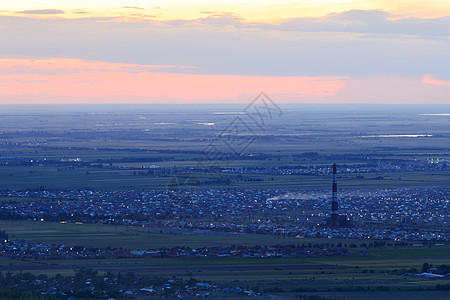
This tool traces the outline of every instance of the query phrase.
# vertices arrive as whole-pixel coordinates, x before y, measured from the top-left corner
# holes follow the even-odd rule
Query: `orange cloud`
[[[44,94],[65,97],[121,97],[125,103],[132,97],[144,97],[151,98],[166,97],[170,99],[198,99],[235,98],[242,94],[257,95],[261,90],[273,95],[283,95],[287,98],[321,97],[330,96],[337,92],[345,86],[345,77],[291,77],[223,75],[205,75],[181,73],[166,73],[159,71],[169,66],[144,66],[133,64],[98,62],[89,62],[73,59],[55,59],[35,60],[9,59],[0,61],[0,90],[2,95],[17,95],[30,94],[35,96]],[[44,98],[40,102],[47,102]]]

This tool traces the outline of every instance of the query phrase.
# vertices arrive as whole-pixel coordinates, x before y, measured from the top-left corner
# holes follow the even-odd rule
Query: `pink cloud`
[[[246,102],[263,90],[280,103],[422,103],[450,103],[450,82],[437,79],[431,75],[416,77],[386,76],[353,78],[333,76],[287,76],[283,77],[269,76],[214,75],[190,74],[191,67],[147,65],[101,62],[96,61],[88,62],[77,59],[0,59],[0,103],[162,103],[197,102]],[[174,70],[182,73],[167,73]]]
[[[422,103],[427,104],[435,103],[446,104],[450,104],[450,90],[449,86],[431,84],[424,82],[423,78],[417,77],[382,76],[372,77],[352,78],[347,81],[345,88],[340,90],[332,96],[320,99],[321,102],[348,103],[376,103],[399,104],[418,104]]]
[[[33,98],[40,102],[55,102],[54,97],[50,100],[44,100],[47,95],[76,98],[97,97],[100,102],[105,102],[104,97],[121,98],[123,102],[154,98],[175,99],[196,99],[202,101],[220,98],[236,98],[243,94],[257,95],[260,91],[275,95],[285,95],[289,98],[320,97],[332,96],[344,87],[346,78],[340,77],[290,77],[258,76],[218,75],[205,75],[182,73],[165,73],[160,70],[176,66],[155,66],[98,62],[87,62],[80,60],[68,59],[22,60],[0,60],[0,95],[19,96],[26,94],[29,99]],[[34,102],[31,100],[19,100],[23,102]]]
[[[428,84],[440,86],[450,86],[450,81],[446,81],[438,79],[433,75],[431,74],[427,74],[422,77],[422,82],[426,84]]]
[[[16,73],[29,74],[49,74],[72,73],[105,72],[103,71],[120,72],[139,72],[152,71],[164,69],[196,69],[195,67],[187,66],[163,65],[143,65],[128,63],[115,63],[96,61],[86,61],[78,59],[68,58],[52,58],[50,59],[0,59],[0,74],[12,74]]]

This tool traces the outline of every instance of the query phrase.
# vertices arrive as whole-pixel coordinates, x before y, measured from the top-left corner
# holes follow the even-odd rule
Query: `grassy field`
[[[174,175],[135,175],[133,170],[118,169],[122,167],[136,167],[156,165],[169,168],[195,166],[197,161],[205,158],[201,151],[211,143],[228,151],[218,136],[235,118],[234,114],[216,115],[216,111],[241,112],[244,107],[196,109],[156,109],[148,105],[131,108],[77,108],[53,111],[48,108],[27,112],[20,110],[11,112],[3,111],[0,132],[0,189],[5,190],[50,189],[143,190],[166,189]],[[388,246],[381,248],[369,248],[367,256],[255,258],[151,258],[72,260],[17,260],[0,256],[0,271],[44,273],[49,275],[72,274],[81,266],[102,271],[129,272],[205,280],[235,287],[263,289],[279,288],[287,292],[263,296],[265,300],[295,299],[306,288],[320,291],[307,293],[341,300],[450,299],[447,292],[427,291],[398,291],[433,288],[438,284],[449,284],[449,279],[432,280],[403,275],[411,268],[421,269],[422,263],[450,264],[450,245],[427,244],[422,246]],[[352,164],[380,162],[399,164],[437,158],[450,160],[448,147],[450,135],[448,119],[420,115],[425,112],[433,113],[429,107],[363,108],[353,105],[342,107],[329,106],[285,108],[282,118],[272,120],[264,130],[246,120],[255,132],[256,141],[243,152],[243,157],[228,162],[230,167],[268,167],[310,165]],[[122,247],[137,249],[183,247],[240,246],[313,243],[352,243],[359,246],[350,249],[356,253],[367,248],[361,248],[362,240],[302,239],[257,235],[177,235],[145,232],[145,228],[124,227],[95,224],[68,224],[21,221],[0,221],[0,230],[6,230],[11,239],[23,239],[28,241],[97,247]],[[448,187],[450,171],[418,171],[387,173],[339,174],[339,189],[378,189],[412,187]],[[331,176],[309,175],[277,175],[221,174],[223,182],[208,184],[209,175],[198,175],[202,188],[271,189],[330,189]],[[94,165],[85,168],[78,165],[14,165],[2,163],[8,159],[66,160],[76,158]],[[361,287],[375,289],[382,287],[392,291],[334,291],[341,287],[357,290]],[[247,154],[267,154],[267,159],[248,159]],[[417,134],[425,137],[409,138],[381,136]],[[214,126],[203,126],[201,122],[214,123]],[[30,199],[6,199],[23,202]],[[439,110],[446,111],[447,105]]]
[[[356,256],[317,257],[293,258],[156,258],[85,260],[81,260],[75,265],[93,268],[106,271],[148,273],[166,276],[193,277],[203,280],[210,280],[223,284],[237,279],[255,284],[259,282],[264,282],[270,286],[270,281],[277,281],[276,286],[283,287],[288,290],[296,287],[289,281],[309,281],[319,289],[323,289],[325,280],[330,286],[339,287],[343,280],[351,286],[357,286],[363,283],[373,286],[382,285],[394,287],[395,286],[406,288],[417,284],[426,286],[435,284],[435,281],[419,279],[415,277],[398,275],[388,273],[394,270],[409,269],[414,267],[420,270],[423,262],[450,264],[450,255],[429,259],[433,252],[428,253],[424,252],[418,255],[409,255],[408,249],[403,249],[403,253],[407,254],[409,258],[403,258],[384,256],[377,257],[369,256],[364,257]],[[57,264],[65,267],[73,265],[73,261],[62,261]]]
[[[1,166],[0,171],[0,186],[4,189],[20,190],[29,189],[83,189],[87,188],[91,189],[110,190],[114,189],[161,190],[166,189],[174,175],[142,176],[133,174],[132,170],[119,170],[100,168],[85,168],[67,169],[55,167],[23,166]],[[263,175],[243,174],[239,176],[235,174],[215,174],[217,178],[222,176],[223,180],[229,180],[229,184],[219,183],[208,184],[211,175],[194,173],[201,183],[199,187],[208,188],[250,188],[259,189],[263,188],[272,189],[284,188],[289,189],[302,189],[329,188],[330,182],[330,177],[321,175]],[[364,174],[364,178],[358,178],[356,174],[339,174],[339,188],[363,188],[367,189],[413,187],[446,186],[450,179],[450,171],[381,173]]]
[[[331,299],[344,300],[381,300],[379,299],[388,300],[425,300],[423,299],[447,300],[449,299],[448,295],[448,291],[403,291],[399,292],[393,291],[384,292],[372,291],[370,292],[332,292],[310,293],[306,293],[284,294],[276,296],[276,300],[290,299],[297,298],[298,295],[308,295],[306,296],[316,295],[327,298]]]
[[[0,271],[43,273],[50,275],[58,273],[67,274],[72,274],[73,270],[81,267],[94,269],[104,272],[110,271],[114,272],[158,275],[168,277],[194,278],[228,286],[240,286],[255,289],[264,289],[268,290],[276,288],[289,292],[296,291],[299,295],[305,290],[315,290],[322,291],[328,296],[347,296],[352,294],[355,296],[347,299],[362,299],[357,297],[366,294],[351,291],[363,288],[377,289],[381,287],[393,290],[389,293],[383,292],[390,299],[404,299],[396,297],[404,294],[395,291],[401,290],[422,289],[432,289],[438,284],[447,284],[449,280],[432,280],[403,275],[396,270],[415,268],[420,269],[423,262],[450,263],[450,255],[429,261],[428,254],[424,252],[420,255],[407,258],[383,257],[326,257],[304,258],[267,258],[263,259],[253,258],[156,258],[124,259],[33,261],[17,261],[1,258],[0,263]],[[350,291],[335,291],[343,286],[347,287]],[[293,296],[287,292],[286,297]],[[408,254],[406,249],[403,253]],[[277,295],[286,295],[282,293]]]
[[[71,274],[79,267],[91,268],[102,271],[129,272],[158,275],[169,277],[195,278],[232,286],[237,284],[244,287],[268,289],[276,287],[288,292],[303,288],[315,289],[324,292],[342,287],[357,289],[362,286],[376,289],[381,286],[393,290],[392,299],[396,299],[394,291],[416,289],[433,288],[438,284],[448,283],[448,280],[430,280],[402,275],[412,268],[421,269],[423,263],[430,263],[436,266],[443,264],[450,264],[450,245],[432,244],[418,246],[388,246],[381,248],[367,248],[368,256],[339,256],[252,258],[151,258],[68,260],[21,261],[0,257],[0,271],[44,273],[51,275],[56,273]],[[93,224],[67,224],[21,221],[0,221],[0,229],[7,231],[12,239],[24,239],[30,241],[41,241],[49,243],[62,243],[68,245],[126,247],[136,249],[183,246],[196,247],[227,245],[249,245],[298,244],[304,242],[360,243],[364,241],[324,239],[301,239],[251,235],[233,236],[156,234],[139,232],[134,228]],[[338,292],[334,291],[330,294],[341,296],[357,292]],[[294,297],[288,293],[280,293],[282,297]],[[351,249],[357,254],[361,247]],[[347,299],[359,299],[355,296]]]
[[[329,243],[356,244],[356,250],[367,249],[359,244],[368,244],[368,240],[346,239],[311,238],[300,238],[284,236],[246,234],[174,234],[149,232],[146,228],[138,227],[117,226],[100,224],[85,224],[63,223],[32,221],[0,220],[0,230],[5,230],[11,239],[22,239],[27,241],[64,244],[70,246],[77,245],[95,247],[125,247],[133,250],[180,247],[189,247],[193,248],[223,246],[256,246],[293,245],[313,243]],[[408,247],[408,253],[414,254],[415,250],[419,255],[425,251],[431,255],[438,255],[440,250],[444,256],[447,248],[443,248],[437,244],[418,243]],[[391,257],[404,255],[398,248],[389,248],[387,249],[372,249],[374,255],[386,255]],[[399,244],[393,241],[393,245]]]
[[[158,110],[142,106],[104,109],[109,113],[90,113],[98,108],[80,108],[69,113],[63,108],[58,115],[53,111],[41,110],[24,112],[16,110],[4,113],[0,139],[0,159],[47,160],[58,161],[79,158],[84,162],[101,165],[105,167],[78,167],[39,165],[26,166],[20,165],[13,166],[4,164],[0,166],[0,188],[5,189],[34,189],[38,188],[55,189],[165,189],[173,176],[169,175],[148,176],[132,175],[135,170],[113,169],[107,167],[146,167],[157,165],[165,168],[194,166],[200,161],[209,161],[202,150],[211,145],[230,155],[231,150],[218,135],[236,118],[234,114],[215,114],[216,108],[200,108],[188,110]],[[318,107],[298,106],[289,108],[280,119],[272,120],[265,129],[252,128],[256,140],[238,156],[227,162],[221,161],[216,162],[223,167],[269,167],[311,165],[352,164],[382,162],[397,164],[417,161],[426,163],[426,159],[450,159],[448,148],[450,133],[447,119],[420,115],[425,108],[390,108],[385,111],[381,109],[346,107]],[[405,187],[448,186],[450,172],[418,172],[343,174],[339,180],[340,188],[390,188]],[[222,183],[202,184],[206,188],[297,188],[304,189],[329,187],[329,176],[292,175],[288,176],[265,175],[227,174]],[[409,134],[427,135],[415,138],[383,136]],[[257,159],[250,159],[249,154],[265,154]],[[235,109],[222,107],[220,111],[236,112]],[[201,122],[214,123],[214,126],[203,126]],[[198,175],[203,182],[209,177]],[[365,175],[363,180],[356,175]]]
[[[169,248],[181,246],[188,247],[208,247],[233,245],[240,246],[248,246],[265,245],[272,246],[278,244],[282,245],[293,244],[297,244],[305,239],[297,239],[293,237],[287,237],[259,235],[188,235],[158,234],[146,232],[142,228],[106,225],[98,224],[74,224],[69,223],[65,224],[35,221],[37,222],[23,221],[10,221],[0,220],[0,230],[5,230],[9,235],[11,239],[23,239],[27,241],[40,241],[48,243],[57,243],[71,246],[78,245],[97,247],[126,247],[132,249],[144,249]],[[324,241],[321,239],[316,242]]]

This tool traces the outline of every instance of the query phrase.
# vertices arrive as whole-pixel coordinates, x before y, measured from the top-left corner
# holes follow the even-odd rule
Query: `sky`
[[[283,0],[230,0],[226,1],[130,0],[80,0],[74,1],[16,0],[1,4],[0,11],[0,104],[25,103],[247,103],[263,91],[278,103],[450,103],[450,1],[426,0],[347,0],[313,0],[305,1]]]

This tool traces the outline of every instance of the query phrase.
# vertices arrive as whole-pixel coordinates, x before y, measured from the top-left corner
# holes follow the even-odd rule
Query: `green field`
[[[134,227],[116,226],[97,224],[74,224],[69,223],[65,224],[35,221],[37,222],[23,221],[10,221],[0,220],[0,229],[6,231],[9,235],[11,239],[23,239],[27,241],[40,241],[48,243],[57,243],[72,246],[78,245],[96,247],[125,247],[131,249],[145,249],[168,248],[181,246],[194,248],[203,247],[226,246],[230,245],[243,246],[250,246],[263,245],[272,246],[278,244],[296,244],[304,240],[291,237],[287,237],[259,235],[187,235],[159,234],[145,232],[145,228]],[[318,242],[323,240],[319,239]]]
[[[245,106],[210,106],[192,108],[118,105],[109,107],[22,107],[3,107],[0,131],[0,190],[11,190],[166,190],[178,168],[193,167],[200,161],[210,163],[203,150],[211,144],[229,155],[232,151],[219,136],[237,116],[243,117],[253,131],[246,136],[256,138],[244,151],[239,151],[228,161],[209,159],[221,167],[262,168],[280,167],[289,168],[354,164],[379,164],[383,166],[414,166],[393,172],[344,173],[340,168],[338,176],[339,189],[381,189],[435,187],[448,187],[450,182],[449,121],[447,117],[425,116],[421,114],[447,111],[450,106],[382,106],[286,105],[282,117],[268,121],[266,128],[258,128],[242,111]],[[89,247],[123,247],[133,249],[185,247],[298,245],[304,243],[333,243],[354,244],[354,256],[257,258],[153,258],[46,260],[0,258],[0,272],[31,272],[37,274],[72,274],[81,267],[107,271],[173,276],[211,281],[225,286],[269,290],[264,300],[290,300],[304,294],[351,300],[379,300],[450,299],[448,292],[430,291],[438,284],[450,284],[448,279],[427,279],[404,275],[410,268],[421,270],[423,262],[435,265],[450,264],[450,244],[425,243],[421,246],[403,245],[393,242],[381,248],[361,247],[367,240],[308,239],[265,235],[215,234],[204,235],[159,233],[158,229],[103,225],[0,220],[0,230],[5,230],[11,239]],[[220,180],[211,180],[211,174],[194,173],[200,183],[193,188],[222,189],[330,189],[331,175],[312,175],[273,175],[214,173]],[[166,173],[146,173],[151,165],[166,168]],[[427,161],[438,159],[442,162],[434,172]],[[35,201],[35,198],[4,198],[0,201]],[[359,250],[367,250],[367,256],[358,256]],[[371,224],[375,227],[386,228],[386,224]],[[201,122],[214,123],[214,126],[203,126]],[[81,162],[67,163],[78,157]],[[54,162],[37,162],[46,159]],[[335,291],[344,287],[348,290]]]
[[[162,190],[167,189],[170,182],[175,175],[170,174],[154,176],[145,176],[133,175],[133,170],[118,170],[102,168],[85,168],[67,169],[55,167],[23,166],[1,166],[0,171],[0,186],[4,189],[18,190],[35,189],[90,189],[111,190],[115,189]],[[229,184],[219,183],[207,183],[211,176],[210,174],[193,173],[200,181],[198,187],[209,188],[233,188],[276,189],[280,188],[289,189],[313,189],[318,188],[322,189],[329,188],[330,182],[330,177],[321,175],[281,175],[227,174],[215,173],[214,176],[223,180],[229,180]],[[366,189],[387,188],[446,186],[450,179],[450,171],[425,171],[423,172],[381,173],[364,174],[364,179],[356,177],[361,174],[341,174],[338,179],[340,188],[362,188]]]
[[[423,263],[430,263],[436,266],[443,264],[450,264],[450,244],[432,244],[396,245],[379,248],[368,247],[368,256],[290,257],[264,258],[150,258],[51,260],[15,260],[4,257],[0,258],[0,271],[43,273],[50,275],[58,273],[71,274],[80,267],[113,272],[160,275],[166,277],[193,278],[210,281],[227,286],[238,285],[251,288],[270,289],[277,287],[286,293],[277,293],[278,297],[291,299],[306,289],[315,289],[321,295],[333,296],[338,299],[357,299],[361,292],[353,291],[363,287],[375,290],[381,288],[390,290],[385,299],[405,299],[395,291],[404,290],[435,288],[436,284],[447,284],[448,280],[432,280],[402,275],[412,268],[421,269]],[[364,241],[324,239],[301,239],[251,235],[224,236],[210,235],[180,235],[145,233],[138,228],[92,224],[68,224],[22,221],[0,221],[0,229],[5,230],[11,238],[62,244],[102,247],[125,247],[135,249],[184,246],[197,247],[228,245],[257,245],[298,244],[302,242],[329,242],[356,243],[359,247],[352,249],[355,253],[364,248],[358,245]],[[344,285],[349,291],[334,291]],[[440,293],[434,292],[438,299],[444,299]]]
[[[227,161],[217,160],[213,153],[208,156],[203,151],[212,144],[220,153],[233,154],[232,150],[220,137],[220,133],[229,126],[237,115],[244,116],[238,105],[197,107],[189,109],[181,109],[174,107],[134,106],[118,106],[104,108],[84,107],[68,110],[64,107],[57,108],[29,107],[24,112],[22,108],[4,107],[0,129],[0,160],[52,160],[56,162],[77,158],[91,166],[85,167],[81,165],[21,164],[16,161],[0,165],[0,188],[17,190],[34,189],[135,189],[139,190],[165,189],[174,174],[142,175],[132,173],[146,172],[150,166],[155,165],[165,168],[196,166],[198,162],[217,164],[222,167],[270,167],[329,166],[333,163],[342,164],[365,164],[379,162],[396,165],[421,162],[426,164],[428,159],[440,159],[444,162],[449,160],[449,119],[422,115],[428,109],[434,108],[406,106],[370,107],[351,105],[333,106],[287,105],[282,117],[271,120],[263,130],[250,122],[254,141]],[[450,171],[420,171],[419,167],[416,172],[407,171],[388,173],[341,174],[339,182],[341,188],[381,188],[447,186],[450,179]],[[330,177],[317,175],[282,175],[215,174],[223,177],[221,182],[207,182],[210,176],[199,174],[203,188],[282,188],[297,189],[328,188]],[[203,126],[201,122],[214,123],[214,126]],[[441,110],[446,111],[449,106],[441,106]],[[400,137],[409,134],[419,137]],[[219,111],[232,114],[215,114]]]

